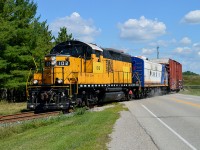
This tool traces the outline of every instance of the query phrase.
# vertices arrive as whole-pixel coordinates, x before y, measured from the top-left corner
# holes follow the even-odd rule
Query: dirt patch
[[[101,106],[95,107],[89,110],[92,111],[102,111],[108,108],[111,108],[115,106],[113,105],[104,105],[106,106]]]

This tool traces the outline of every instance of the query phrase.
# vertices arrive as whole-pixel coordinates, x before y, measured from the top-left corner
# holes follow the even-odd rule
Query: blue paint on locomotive
[[[142,88],[143,86],[144,88],[144,60],[140,58],[136,57],[131,57],[132,65],[132,75],[133,73],[132,78],[132,80],[133,84],[140,83]]]
[[[166,68],[165,70],[165,65],[162,65],[162,73],[161,80],[161,84],[164,84],[165,80],[165,74]]]

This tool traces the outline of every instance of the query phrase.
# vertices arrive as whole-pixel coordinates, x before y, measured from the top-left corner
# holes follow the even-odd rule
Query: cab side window
[[[90,60],[91,58],[91,54],[93,54],[93,50],[89,47],[87,46],[83,46],[84,54],[84,56],[86,60]]]
[[[100,51],[95,50],[97,51],[95,51],[96,57],[100,57],[101,54],[102,56],[102,52]]]

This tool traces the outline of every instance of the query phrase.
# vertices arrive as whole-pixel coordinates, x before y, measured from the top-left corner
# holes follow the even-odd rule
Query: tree
[[[185,71],[187,72],[183,72],[183,75],[192,75],[197,76],[199,75],[195,73],[190,71]]]
[[[43,58],[45,54],[47,54],[52,47],[52,42],[51,42],[53,38],[45,22],[39,22],[39,18],[35,18],[37,6],[33,1],[27,0],[1,0],[0,3],[0,53],[1,51],[0,60],[0,89],[2,88],[17,89],[21,89],[25,87],[30,68],[34,68],[35,66],[33,61],[33,57]]]
[[[72,35],[72,33],[70,34],[67,33],[67,28],[66,27],[62,27],[61,29],[60,27],[60,32],[58,32],[58,36],[59,37],[55,38],[55,43],[58,44],[62,42],[68,41],[69,40],[73,40]]]
[[[39,18],[32,23],[33,29],[32,28],[33,32],[32,37],[30,42],[30,46],[32,50],[31,53],[32,57],[36,58],[37,65],[39,62],[39,60],[44,59],[44,56],[49,53],[53,46],[53,42],[52,44],[53,37],[51,31],[49,31],[49,27],[50,26],[46,25],[46,21],[41,23],[39,22],[38,21]]]

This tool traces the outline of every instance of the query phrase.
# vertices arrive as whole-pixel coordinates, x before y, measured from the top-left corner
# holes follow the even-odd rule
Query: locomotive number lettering
[[[60,66],[69,66],[69,61],[57,61],[57,65]]]
[[[99,70],[100,70],[100,66],[96,66],[96,69]]]

